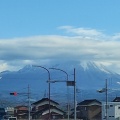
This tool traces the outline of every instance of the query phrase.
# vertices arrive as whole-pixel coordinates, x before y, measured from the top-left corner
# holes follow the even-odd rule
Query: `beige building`
[[[95,99],[91,99],[89,100],[85,100],[77,104],[77,118],[85,120],[101,120],[101,102]]]

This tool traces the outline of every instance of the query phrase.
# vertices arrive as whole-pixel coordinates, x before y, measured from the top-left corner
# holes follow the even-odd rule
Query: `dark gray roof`
[[[32,105],[35,105],[41,103],[45,101],[48,101],[50,100],[47,98],[42,98],[42,99],[36,102],[32,103]],[[58,105],[60,104],[52,100],[49,101],[51,102],[57,105]]]
[[[120,97],[116,97],[113,101],[114,102],[120,102]]]
[[[101,104],[101,102],[95,99],[91,99],[89,100],[85,100],[77,104],[80,105],[88,105],[94,102],[96,102],[100,104]]]

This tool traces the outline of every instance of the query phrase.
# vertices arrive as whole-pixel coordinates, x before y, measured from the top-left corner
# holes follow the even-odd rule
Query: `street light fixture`
[[[57,68],[48,68],[50,69],[57,70],[61,71],[65,73],[67,77],[67,81],[54,81],[57,82],[67,82],[68,80],[68,73],[65,71],[61,69]],[[68,95],[67,93],[68,97],[67,95],[68,105],[67,104],[68,113],[68,120],[69,120],[69,108],[70,110],[69,106],[70,108],[69,103],[69,90],[67,85],[67,91]]]
[[[48,96],[49,100],[49,120],[51,119],[50,115],[51,117],[50,112],[50,73],[48,69],[42,66],[34,65],[32,66],[34,67],[38,67],[42,68],[48,72],[48,82],[47,80],[48,84],[48,88],[49,94],[48,92],[49,96],[49,98]]]
[[[97,90],[97,92],[101,93],[105,92],[106,99],[106,103],[105,107],[106,111],[106,120],[108,120],[108,114],[107,116],[108,112],[107,110],[108,108],[108,89],[107,80],[106,78],[105,88],[100,89],[102,90]]]
[[[49,68],[52,69],[59,70],[63,72],[67,75],[67,81],[63,81],[66,82],[67,82],[67,86],[74,86],[74,120],[76,120],[76,84],[75,71],[75,67],[74,70],[74,81],[68,81],[68,76],[67,72],[66,72],[63,70],[55,68]],[[61,81],[52,81],[55,82],[63,82]],[[69,120],[69,112],[68,114],[68,120]],[[67,106],[69,107],[69,105]],[[69,108],[67,109],[69,110]]]
[[[67,82],[67,86],[74,86],[74,120],[76,120],[76,87],[75,74],[75,68],[74,71],[74,81],[68,81],[68,76],[67,72],[66,72],[63,70],[55,68],[51,68],[49,69],[54,69],[59,70],[63,72],[67,75],[67,81],[62,81],[54,80],[56,81],[51,81],[50,77],[50,73],[48,69],[42,66],[33,65],[33,67],[39,67],[45,69],[48,73],[48,79],[47,83],[48,81],[49,95],[49,120],[51,119],[50,114],[50,83],[61,82]],[[68,104],[68,106],[69,106],[69,105]],[[69,118],[68,117],[68,119],[69,119]]]

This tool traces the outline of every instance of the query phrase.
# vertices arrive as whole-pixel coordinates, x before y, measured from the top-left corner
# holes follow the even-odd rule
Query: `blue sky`
[[[1,0],[0,3],[0,16],[1,20],[0,25],[0,38],[10,38],[27,36],[40,35],[58,34],[62,35],[62,31],[58,30],[57,27],[62,26],[70,25],[71,26],[86,28],[91,28],[103,31],[107,34],[112,34],[117,33],[119,32],[120,10],[119,8],[120,2],[119,0],[91,0],[93,1],[87,0],[36,0]]]
[[[62,60],[73,60],[73,59],[81,61],[88,61],[88,60],[103,64],[109,68],[117,72],[120,72],[120,63],[119,61],[120,57],[119,53],[120,45],[120,8],[119,10],[120,0],[0,0],[0,71],[7,70],[7,69],[12,70],[18,69],[28,64],[40,64],[48,62],[55,60],[56,62]]]

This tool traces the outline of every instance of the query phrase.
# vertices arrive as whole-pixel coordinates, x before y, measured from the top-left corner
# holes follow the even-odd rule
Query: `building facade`
[[[32,114],[32,119],[44,119],[48,120],[49,118],[52,119],[60,119],[64,118],[64,115],[66,113],[57,106],[60,105],[56,102],[52,100],[49,100],[48,98],[44,98],[38,101],[33,103],[32,106],[32,112],[31,110]]]
[[[79,103],[78,102],[77,109],[77,118],[85,120],[101,120],[101,102],[95,99],[91,99],[89,100],[85,100]]]
[[[106,106],[106,102],[102,102],[102,120],[107,120],[105,119],[110,120],[120,120],[120,102],[107,102],[107,104]]]

